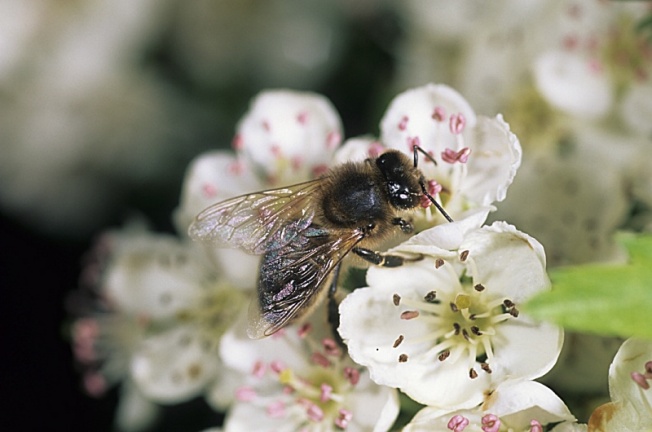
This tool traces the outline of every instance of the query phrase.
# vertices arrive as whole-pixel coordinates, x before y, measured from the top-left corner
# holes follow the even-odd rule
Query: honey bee
[[[400,215],[417,208],[425,196],[452,223],[451,218],[427,190],[423,174],[417,167],[419,151],[435,164],[434,159],[418,146],[414,146],[414,160],[397,150],[389,150],[377,157],[358,162],[348,162],[333,168],[320,178],[291,186],[243,195],[213,205],[200,212],[189,228],[189,234],[192,239],[226,247],[238,247],[249,253],[261,255],[257,290],[258,298],[250,310],[248,335],[255,339],[271,335],[287,325],[306,316],[329,292],[334,295],[341,261],[350,252],[375,265],[391,267],[400,266],[407,260],[421,259],[381,253],[370,249],[398,227],[403,233],[411,233],[414,226]]]

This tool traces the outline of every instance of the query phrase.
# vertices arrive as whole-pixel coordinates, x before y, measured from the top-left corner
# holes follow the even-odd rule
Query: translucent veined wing
[[[208,242],[227,247],[239,247],[251,253],[261,254],[269,250],[282,247],[289,242],[312,223],[315,212],[314,194],[319,187],[320,180],[314,180],[287,187],[248,194],[217,203],[202,211],[190,226],[188,232],[190,237],[195,240]]]
[[[283,327],[307,314],[326,293],[332,271],[342,259],[364,236],[360,230],[331,230],[315,225],[311,225],[283,247],[279,249],[271,250],[264,254],[261,262],[258,286],[258,302],[254,302],[250,310],[248,334],[253,338],[260,338],[271,335]]]

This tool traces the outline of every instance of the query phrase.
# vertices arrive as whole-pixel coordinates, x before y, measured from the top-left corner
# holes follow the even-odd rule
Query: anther
[[[648,390],[650,387],[649,383],[647,382],[646,377],[642,374],[638,372],[632,372],[631,375],[632,380],[640,387],[645,390]]]
[[[652,361],[647,361],[645,364],[645,368],[646,374],[652,374]]]
[[[461,327],[459,323],[455,322],[453,325],[455,331],[455,335],[459,335],[460,333]]]
[[[485,432],[497,432],[500,430],[501,422],[497,416],[493,414],[486,414],[481,418],[482,427],[481,429]]]
[[[470,421],[466,418],[458,414],[452,417],[447,424],[448,429],[454,432],[461,432],[469,425]]]
[[[493,373],[492,372],[492,369],[490,367],[488,363],[487,363],[484,362],[480,365],[482,370],[489,374]]]
[[[443,361],[447,359],[450,355],[450,350],[444,350],[439,354],[438,359],[439,361]]]
[[[403,313],[402,311],[400,318],[404,320],[410,320],[418,317],[419,315],[419,311],[404,311]]]
[[[454,312],[459,312],[459,310],[457,306],[454,302],[451,302],[450,305],[451,310]]]
[[[401,298],[400,295],[396,294],[393,294],[393,304],[396,306],[398,306],[400,303]]]
[[[507,299],[506,299],[503,301],[503,305],[507,308],[511,308],[515,306],[515,302],[514,304],[511,300]]]
[[[473,326],[470,328],[472,333],[477,336],[481,336],[483,334],[479,327],[477,326]]]
[[[530,423],[530,432],[543,432],[543,428],[541,424],[541,423],[536,420],[532,419]]]
[[[404,363],[408,361],[408,357],[407,354],[401,354],[398,359],[399,363]]]
[[[465,250],[461,252],[460,257],[460,259],[463,263],[468,258],[469,254],[469,250]]]
[[[462,334],[465,339],[465,340],[469,341],[470,339],[470,337],[467,330],[466,329],[462,329]]]
[[[469,376],[471,379],[475,379],[479,376],[478,375],[474,368],[471,368],[469,371]]]
[[[440,258],[437,258],[435,261],[435,268],[437,269],[444,265],[444,260]]]
[[[359,381],[360,377],[360,372],[357,368],[349,367],[348,366],[344,368],[343,372],[344,376],[352,385],[356,385]]]
[[[481,292],[485,290],[485,287],[481,284],[479,283],[475,285],[474,288],[476,291]]]
[[[424,300],[429,303],[434,303],[439,301],[436,298],[436,291],[430,291],[424,296]]]
[[[509,310],[509,314],[515,318],[519,316],[519,310],[514,307],[513,307]]]
[[[395,341],[393,345],[393,348],[397,348],[403,341],[404,340],[404,336],[403,335],[399,335],[397,339]]]

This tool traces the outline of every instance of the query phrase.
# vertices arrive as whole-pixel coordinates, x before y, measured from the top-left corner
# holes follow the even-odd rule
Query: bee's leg
[[[334,268],[328,296],[328,321],[331,327],[331,331],[334,339],[341,348],[343,352],[347,352],[347,348],[339,334],[338,329],[340,323],[339,306],[339,302],[335,295],[337,290],[337,283],[339,278],[341,263]]]
[[[399,226],[402,232],[406,234],[410,234],[413,233],[414,229],[413,225],[409,222],[399,217],[395,217],[397,218],[392,219],[392,224],[395,225]]]
[[[370,250],[370,249],[355,247],[352,251],[365,260],[375,265],[386,267],[398,267],[402,265],[406,262],[420,261],[424,257],[421,255],[416,255],[410,258],[402,256],[382,253]]]

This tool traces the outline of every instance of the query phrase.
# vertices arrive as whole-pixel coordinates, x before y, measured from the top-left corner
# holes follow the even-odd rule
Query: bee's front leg
[[[398,267],[402,265],[406,262],[412,262],[422,260],[424,255],[414,255],[414,257],[406,257],[398,255],[387,254],[375,251],[369,249],[356,247],[352,250],[354,253],[372,264],[384,267]]]

